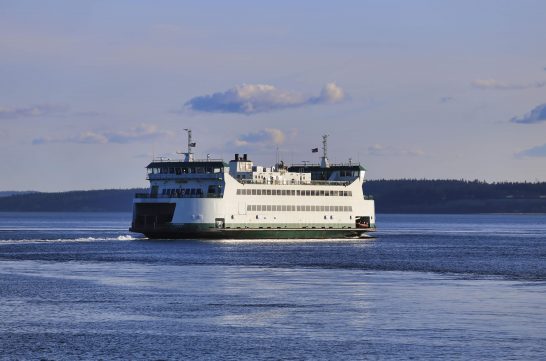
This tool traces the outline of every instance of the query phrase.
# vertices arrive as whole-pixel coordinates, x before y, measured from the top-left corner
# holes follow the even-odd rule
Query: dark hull
[[[150,228],[132,227],[130,231],[143,234],[150,239],[328,239],[351,238],[357,238],[362,236],[369,232],[376,230],[372,228],[364,229],[331,229],[315,228],[293,229],[288,228],[268,229],[254,229],[248,228],[242,229],[217,229],[213,228],[207,229],[187,229],[171,227],[159,228]]]

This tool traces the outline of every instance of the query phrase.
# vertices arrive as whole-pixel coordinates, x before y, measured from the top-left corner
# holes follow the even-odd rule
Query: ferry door
[[[247,207],[246,203],[244,202],[239,202],[238,205],[238,214],[241,215],[246,215]]]
[[[151,196],[153,197],[157,197],[158,193],[159,186],[155,185],[151,187]]]

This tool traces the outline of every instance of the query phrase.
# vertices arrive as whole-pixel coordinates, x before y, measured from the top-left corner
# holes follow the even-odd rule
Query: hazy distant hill
[[[490,183],[474,181],[452,180],[370,180],[365,183],[365,193],[374,197],[377,213],[546,213],[546,183]],[[142,189],[111,190],[76,191],[57,193],[43,193],[17,194],[0,198],[0,211],[87,211],[100,212],[131,211],[134,193],[147,191]]]
[[[36,193],[16,195],[0,198],[0,211],[13,211],[32,212],[51,211],[55,212],[59,211],[78,211],[105,212],[132,211],[132,200],[135,193],[147,191],[142,189],[111,189],[109,190],[75,191],[55,193]]]
[[[0,191],[0,197],[5,197],[18,194],[22,194],[37,193],[34,191]]]

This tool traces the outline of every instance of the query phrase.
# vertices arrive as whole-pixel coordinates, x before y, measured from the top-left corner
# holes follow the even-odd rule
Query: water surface
[[[387,359],[545,359],[546,353],[546,217],[541,215],[379,215],[377,238],[372,240],[298,241],[150,241],[127,231],[130,214],[0,213],[0,339],[2,359],[52,359],[57,360],[90,359]]]

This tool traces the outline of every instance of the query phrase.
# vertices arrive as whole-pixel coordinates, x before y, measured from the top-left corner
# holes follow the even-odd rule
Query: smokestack
[[[235,161],[238,161],[239,159],[239,154],[237,153],[235,153],[235,158],[234,156]]]
[[[247,161],[247,154],[244,154],[243,156],[243,160],[246,161]]]

